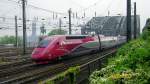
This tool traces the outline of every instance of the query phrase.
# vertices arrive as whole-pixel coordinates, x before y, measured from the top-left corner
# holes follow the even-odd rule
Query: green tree
[[[52,31],[48,33],[49,36],[54,35],[62,35],[67,34],[67,31],[66,30],[54,29]]]
[[[145,26],[142,31],[144,32],[144,30],[148,29],[150,32],[150,18],[148,18],[146,22]]]
[[[133,40],[128,43],[124,45],[119,49],[118,48],[117,53],[115,57],[109,59],[108,63],[107,63],[108,65],[100,70],[93,72],[93,73],[90,77],[90,84],[150,84],[150,49],[150,30],[149,32],[150,27],[147,26],[143,33],[141,37],[135,40]]]
[[[15,36],[2,36],[4,37],[0,37],[0,44],[14,44],[15,46],[16,38]],[[21,45],[22,44],[22,40],[19,36],[18,38],[18,45]]]

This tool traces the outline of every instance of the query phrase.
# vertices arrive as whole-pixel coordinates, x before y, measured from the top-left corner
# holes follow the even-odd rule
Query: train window
[[[44,48],[48,46],[48,45],[51,41],[52,40],[45,39],[41,41],[37,47],[40,48]]]
[[[87,37],[88,36],[66,36],[67,41],[69,39],[83,39]]]

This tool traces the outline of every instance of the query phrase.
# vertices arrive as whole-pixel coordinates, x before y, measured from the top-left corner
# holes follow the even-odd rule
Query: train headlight
[[[32,55],[33,54],[39,54],[39,51],[35,51],[37,50],[33,51]]]

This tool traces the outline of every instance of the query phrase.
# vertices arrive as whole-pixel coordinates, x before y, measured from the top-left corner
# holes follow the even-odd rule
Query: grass
[[[59,74],[52,79],[51,79],[45,82],[47,83],[44,84],[55,84],[55,81],[59,81],[63,80],[66,76],[69,76],[69,81],[70,79],[69,84],[75,84],[77,72],[78,74],[80,70],[80,67],[78,66],[75,67],[71,67],[67,70],[64,72],[60,74]]]

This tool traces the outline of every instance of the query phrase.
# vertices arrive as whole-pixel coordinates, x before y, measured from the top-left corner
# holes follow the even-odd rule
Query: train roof
[[[51,35],[54,36],[90,36],[88,35]]]
[[[67,39],[82,39],[88,37],[90,35],[54,35],[51,37],[65,37]]]
[[[88,35],[52,35],[55,37],[86,37],[90,35]]]

